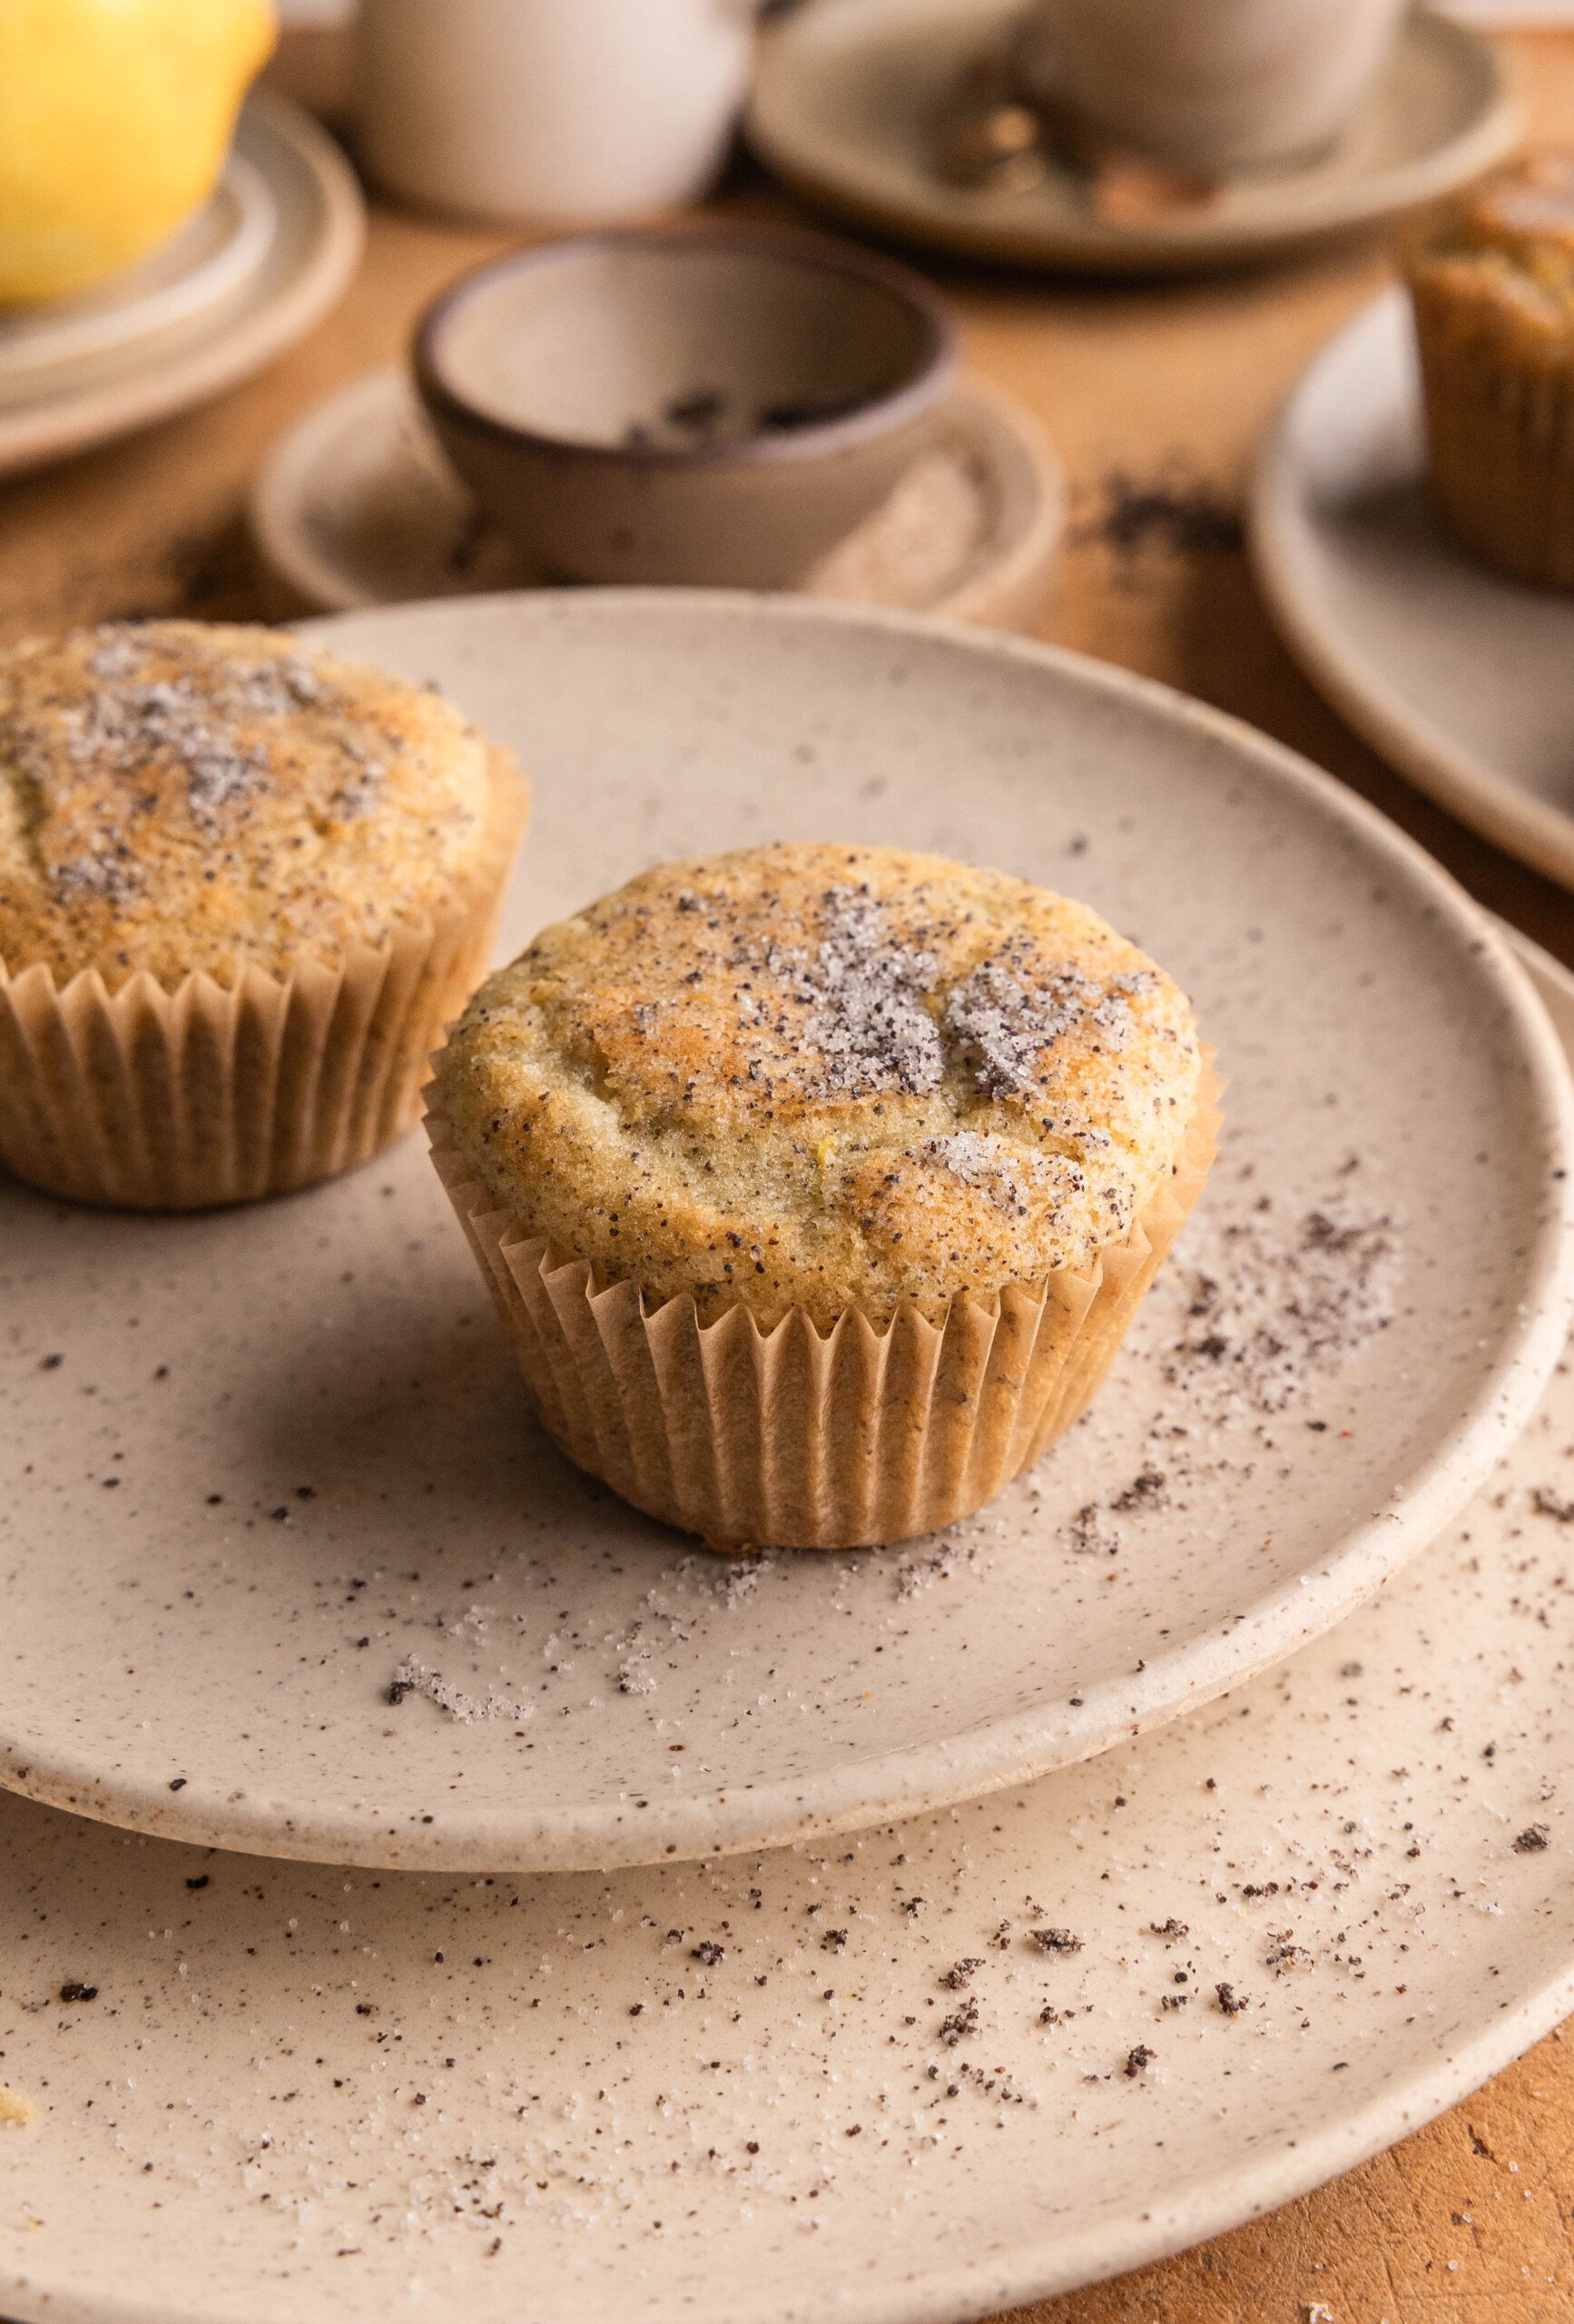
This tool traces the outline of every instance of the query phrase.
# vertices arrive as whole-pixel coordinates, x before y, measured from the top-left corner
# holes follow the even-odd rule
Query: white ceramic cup
[[[1070,105],[1087,128],[1180,169],[1209,175],[1314,156],[1335,140],[1372,89],[1391,50],[1409,0],[1036,0],[1022,34],[1021,66],[1035,94]]]
[[[692,200],[708,182],[723,155],[747,84],[756,0],[363,0],[358,34],[362,153],[372,174],[392,192],[437,207],[513,222],[573,226],[625,218]]]

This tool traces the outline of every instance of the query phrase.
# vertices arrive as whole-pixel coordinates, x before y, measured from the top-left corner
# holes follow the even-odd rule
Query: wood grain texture
[[[1076,487],[1073,536],[1043,635],[1182,686],[1282,738],[1372,800],[1416,836],[1481,899],[1574,962],[1574,899],[1479,841],[1392,774],[1338,720],[1288,661],[1256,597],[1239,545],[1239,506],[1252,453],[1309,357],[1388,277],[1384,247],[1367,239],[1284,270],[1156,288],[1062,285],[944,263],[928,269],[958,308],[971,363],[1030,405],[1057,438]],[[1461,2109],[1321,2192],[1176,2260],[1024,2312],[1015,2324],[1514,2324],[1574,2320],[1574,2041],[1554,2035]],[[401,350],[417,310],[439,285],[506,240],[384,210],[377,212],[365,269],[341,310],[288,359],[207,409],[0,489],[0,642],[106,616],[168,613],[250,617],[275,610],[241,521],[247,478],[272,436],[325,390]],[[1537,134],[1574,144],[1574,33],[1515,39]],[[723,196],[732,209],[777,215],[788,205],[743,169]]]

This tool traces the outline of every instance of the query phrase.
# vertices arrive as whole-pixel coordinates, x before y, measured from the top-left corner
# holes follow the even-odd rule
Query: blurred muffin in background
[[[299,1188],[365,1159],[414,1122],[429,1053],[484,970],[499,900],[526,814],[526,786],[515,764],[437,694],[313,651],[274,631],[168,621],[81,632],[0,657],[0,1166],[51,1193],[136,1207],[189,1208]]]
[[[1461,198],[1439,215],[1412,257],[1409,270],[1424,387],[1431,482],[1437,501],[1465,543],[1504,573],[1543,586],[1574,589],[1574,153],[1539,155]]]

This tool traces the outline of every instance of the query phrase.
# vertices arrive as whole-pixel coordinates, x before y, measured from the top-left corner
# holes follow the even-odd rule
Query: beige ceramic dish
[[[500,934],[503,950],[650,862],[771,835],[880,840],[967,857],[1074,890],[1164,960],[1194,999],[1229,1083],[1229,1137],[1198,1214],[1087,1423],[976,1521],[908,1550],[727,1565],[637,1516],[546,1449],[420,1139],[353,1177],[261,1212],[173,1222],[78,1214],[9,1189],[0,1208],[6,1414],[0,1452],[0,1773],[34,1796],[147,1830],[294,1856],[487,1872],[697,1856],[856,1827],[1024,1779],[1173,1717],[1326,1629],[1436,1532],[1519,1431],[1561,1344],[1569,1275],[1568,1076],[1549,1025],[1495,936],[1434,865],[1362,803],[1249,730],[1111,668],[980,632],[762,598],[665,591],[496,597],[342,617],[315,635],[406,677],[433,679],[535,773],[536,813]],[[1317,1286],[1310,1312],[1341,1359],[1282,1381],[1261,1352]],[[1218,1284],[1205,1328],[1189,1316],[1203,1273]]]
[[[250,511],[254,537],[280,591],[280,614],[330,612],[545,583],[546,576],[484,521],[437,443],[403,369],[390,364],[335,391],[293,423],[273,447],[253,483]],[[823,557],[800,585],[805,596],[934,614],[1008,628],[1031,628],[1045,606],[1064,529],[1068,489],[1058,457],[1029,411],[985,380],[965,374],[937,409],[933,438],[883,504]]]
[[[607,231],[516,252],[483,267],[444,293],[422,317],[412,352],[416,383],[444,448],[489,517],[556,579],[790,588],[884,500],[932,436],[934,416],[957,372],[955,340],[942,304],[918,277],[884,258],[828,238],[740,222],[695,229]]]
[[[133,1839],[19,1800],[0,1801],[0,2073],[25,2122],[0,2130],[0,2308],[24,2324],[358,2324],[397,2316],[517,2324],[960,2324],[1127,2269],[1261,2214],[1396,2140],[1474,2088],[1574,2007],[1573,1734],[1565,1709],[1574,1631],[1559,1509],[1574,1499],[1574,1376],[1565,1368],[1491,1486],[1451,1534],[1332,1636],[1190,1719],[1024,1790],[851,1840],[737,1862],[525,1881],[338,1874]],[[1474,2230],[1436,2213],[1431,2249],[1461,2315],[1481,2313]],[[1569,978],[1552,970],[1547,996],[1574,1031]],[[1037,1946],[1030,1929],[1064,1929],[1077,1951]],[[1504,2209],[1519,2201],[1507,2156],[1495,2164]]]
[[[1422,409],[1413,334],[1405,294],[1396,290],[1377,300],[1320,352],[1297,386],[1259,462],[1252,497],[1252,549],[1262,588],[1286,641],[1313,681],[1373,747],[1454,814],[1565,886],[1574,887],[1574,599],[1506,578],[1468,553],[1431,506],[1425,481]]]
[[[272,236],[260,264],[244,272],[225,296],[132,341],[84,352],[36,374],[26,395],[7,394],[0,408],[0,475],[25,469],[131,432],[207,399],[254,373],[304,335],[341,296],[359,263],[364,235],[364,206],[352,172],[339,147],[304,112],[274,92],[257,88],[248,99],[236,133],[236,153],[260,175],[275,211]]]
[[[1211,200],[1127,225],[1097,217],[1079,182],[1058,171],[1031,192],[975,192],[945,184],[933,163],[939,123],[969,63],[1001,47],[1021,0],[818,0],[770,32],[763,41],[747,126],[758,156],[799,192],[835,213],[912,242],[1006,263],[1098,273],[1195,270],[1274,257],[1323,237],[1392,217],[1454,189],[1505,156],[1520,137],[1520,115],[1497,54],[1475,32],[1424,12],[1410,19],[1375,93],[1331,154],[1304,166],[1228,181]]]

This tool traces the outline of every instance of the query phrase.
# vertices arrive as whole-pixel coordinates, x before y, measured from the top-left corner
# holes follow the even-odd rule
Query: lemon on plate
[[[276,27],[270,0],[0,0],[0,306],[32,305],[87,290],[129,266],[165,238],[206,199],[221,173],[241,98],[271,50]]]

